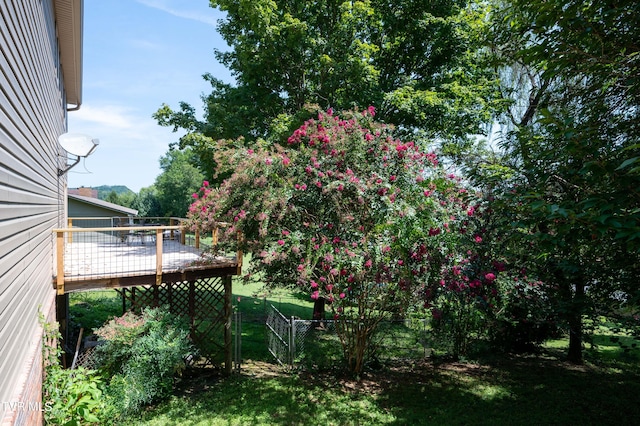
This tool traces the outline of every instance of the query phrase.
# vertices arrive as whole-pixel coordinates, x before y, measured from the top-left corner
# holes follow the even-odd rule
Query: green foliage
[[[127,187],[122,185],[102,185],[100,186],[94,187],[91,189],[98,190],[98,199],[106,200],[106,198],[109,194],[114,193],[118,196],[123,196],[132,195],[135,193]]]
[[[75,370],[63,369],[58,366],[50,366],[45,373],[45,379],[43,383],[43,391],[45,402],[44,416],[46,424],[65,425],[69,426],[95,424],[106,424],[104,415],[106,406],[104,395],[104,385],[101,377],[95,372],[81,367]]]
[[[550,290],[541,281],[531,280],[527,277],[504,275],[497,279],[497,284],[500,297],[496,299],[495,314],[490,323],[489,335],[493,347],[503,351],[524,352],[531,352],[547,340],[559,335],[558,313],[556,303],[549,299]]]
[[[191,201],[191,195],[198,190],[205,177],[194,164],[194,156],[190,150],[181,151],[175,150],[169,150],[166,155],[160,159],[160,165],[163,171],[156,179],[154,186],[155,190],[155,197],[159,205],[159,209],[162,217],[184,217],[186,214]],[[150,210],[153,206],[149,206]]]
[[[144,309],[141,315],[127,313],[121,317],[115,318],[96,331],[102,343],[96,350],[100,372],[106,377],[111,377],[107,390],[109,400],[113,407],[113,416],[128,415],[139,410],[143,406],[167,397],[172,391],[175,377],[185,369],[185,359],[194,353],[188,338],[188,329],[180,321],[161,309]]]
[[[158,198],[158,192],[154,185],[149,187],[141,188],[140,192],[137,194],[131,207],[138,210],[138,216],[143,217],[164,217],[163,213],[161,209],[160,202]]]
[[[432,330],[430,337],[433,347],[439,351],[442,351],[456,359],[467,354],[472,343],[480,340],[485,337],[488,320],[487,310],[482,308],[482,300],[468,291],[446,291],[433,303],[436,307],[432,310],[433,316],[431,323]]]
[[[289,134],[311,115],[305,111],[307,105],[317,105],[323,109],[345,110],[375,105],[382,121],[393,123],[415,136],[418,129],[422,138],[462,137],[484,131],[481,123],[489,121],[499,97],[493,73],[486,63],[481,47],[481,40],[487,26],[484,7],[464,1],[448,0],[435,2],[397,1],[391,3],[377,0],[352,2],[325,0],[315,2],[262,0],[243,2],[223,0],[210,3],[227,14],[217,29],[232,49],[216,52],[217,59],[230,69],[236,80],[236,85],[225,84],[208,73],[204,78],[212,84],[212,92],[204,98],[206,113],[204,122],[198,119],[192,106],[184,103],[175,111],[165,104],[153,115],[161,125],[187,130],[187,135],[180,139],[180,147],[194,147],[208,175],[217,167],[210,162],[216,141],[243,138],[251,142],[260,137],[282,143]]]
[[[631,1],[608,3],[568,1],[514,1],[498,2],[492,15],[493,25],[492,45],[503,80],[503,94],[512,101],[510,109],[501,119],[502,125],[500,162],[510,170],[499,170],[503,180],[496,179],[476,168],[476,184],[484,189],[496,213],[491,228],[500,233],[503,255],[546,283],[549,294],[556,302],[557,312],[571,329],[570,360],[581,362],[582,316],[598,304],[603,308],[617,304],[615,293],[620,290],[630,299],[636,294],[640,260],[640,197],[637,189],[640,184],[640,177],[635,167],[640,138],[637,125],[640,88],[638,61],[638,28],[627,23],[639,20],[637,4]]]
[[[44,371],[43,385],[44,417],[46,423],[69,426],[95,424],[105,424],[104,412],[107,407],[103,393],[104,385],[101,378],[96,372],[79,368],[75,370],[63,369],[59,363],[60,349],[57,343],[60,338],[60,334],[56,325],[48,324],[41,314],[40,321],[43,328],[43,349]]]
[[[69,294],[69,326],[77,330],[84,328],[84,335],[90,335],[92,330],[99,328],[110,319],[122,313],[122,301],[120,296],[115,290],[105,291],[79,292]]]
[[[286,146],[274,145],[251,149],[239,147],[223,155],[233,173],[218,189],[204,188],[190,209],[191,223],[203,229],[213,229],[218,221],[233,223],[225,232],[231,238],[239,231],[243,236],[242,251],[252,254],[252,271],[271,286],[297,287],[310,294],[312,299],[326,298],[335,318],[349,368],[356,372],[361,372],[370,336],[381,320],[394,314],[402,315],[413,298],[421,293],[427,281],[439,273],[441,258],[441,237],[429,233],[425,226],[437,226],[453,220],[450,216],[465,212],[459,209],[455,180],[444,176],[434,153],[425,152],[415,143],[394,139],[390,128],[372,120],[376,110],[372,107],[360,113],[349,112],[338,118],[330,111],[306,122],[291,135]]]

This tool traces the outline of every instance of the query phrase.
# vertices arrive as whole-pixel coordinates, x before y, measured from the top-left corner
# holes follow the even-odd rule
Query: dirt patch
[[[288,374],[284,367],[277,364],[260,361],[247,361],[241,365],[241,374],[253,377],[261,378],[268,377],[275,377],[283,375]]]

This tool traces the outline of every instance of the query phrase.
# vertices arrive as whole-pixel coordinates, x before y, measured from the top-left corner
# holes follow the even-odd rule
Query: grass
[[[85,336],[90,334],[92,330],[99,328],[107,321],[113,317],[122,315],[122,300],[120,295],[114,290],[106,290],[104,291],[99,291],[72,293],[69,296],[69,314],[72,328],[79,330],[81,327],[85,329]]]
[[[246,318],[255,318],[255,323],[243,320],[243,353],[245,360],[241,373],[227,377],[197,377],[182,381],[176,396],[127,421],[132,425],[378,425],[640,425],[640,350],[625,351],[632,343],[632,338],[606,333],[606,327],[594,335],[594,346],[585,350],[585,366],[574,366],[563,361],[568,343],[566,339],[549,342],[539,354],[526,356],[495,355],[471,362],[439,362],[427,359],[399,365],[387,364],[356,379],[338,369],[313,369],[292,374],[275,366],[265,347],[263,317],[266,303],[274,303],[283,314],[311,318],[312,303],[302,296],[279,293],[266,293],[258,286],[235,284],[234,303]],[[320,335],[311,340],[317,348],[328,343]]]
[[[169,400],[149,408],[137,417],[126,419],[125,425],[467,425],[640,425],[640,349],[633,345],[640,342],[606,325],[596,328],[592,341],[585,350],[585,366],[574,366],[563,361],[567,346],[567,339],[548,341],[539,354],[523,356],[497,354],[473,361],[459,362],[440,361],[436,359],[416,360],[401,365],[388,363],[377,370],[370,370],[357,379],[338,369],[314,369],[291,374],[274,365],[264,342],[264,316],[267,303],[273,303],[284,315],[310,318],[313,304],[303,295],[264,291],[260,286],[234,283],[234,308],[243,313],[243,370],[226,378],[200,371],[193,371],[179,382],[176,393]],[[72,303],[74,316],[88,326],[111,314],[119,315],[120,298],[89,296]],[[317,336],[312,342],[323,354],[324,337]]]
[[[130,420],[129,424],[142,425],[438,425],[631,425],[640,423],[640,375],[638,369],[610,369],[592,364],[576,367],[560,361],[552,352],[537,356],[511,356],[480,363],[421,363],[410,368],[389,368],[367,373],[359,381],[334,372],[321,374],[285,374],[268,366],[258,364],[226,379],[201,379],[199,383],[193,382],[170,400],[151,409],[139,417]]]

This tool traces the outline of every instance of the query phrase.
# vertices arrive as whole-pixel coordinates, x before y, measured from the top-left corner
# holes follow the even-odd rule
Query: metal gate
[[[332,333],[335,331],[333,321],[325,320],[320,321],[314,320],[305,320],[295,317],[287,318],[272,305],[268,304],[267,311],[266,329],[268,350],[276,359],[281,365],[293,368],[295,363],[304,355],[307,336],[314,330],[322,329],[323,331]]]
[[[293,367],[294,349],[291,344],[292,340],[292,322],[277,310],[273,305],[269,304],[267,311],[266,330],[267,328],[267,343],[269,351],[281,365]]]

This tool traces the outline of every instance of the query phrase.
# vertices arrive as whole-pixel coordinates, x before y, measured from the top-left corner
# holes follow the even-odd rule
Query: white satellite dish
[[[70,154],[80,157],[86,157],[94,151],[99,143],[99,139],[93,139],[88,135],[80,133],[66,133],[59,136],[58,140],[63,149]]]
[[[58,141],[62,148],[69,154],[76,156],[76,158],[72,164],[67,165],[67,167],[63,169],[58,169],[58,176],[63,176],[66,172],[79,163],[80,158],[89,156],[97,147],[99,143],[99,139],[92,139],[89,135],[78,133],[64,133],[58,137]]]

